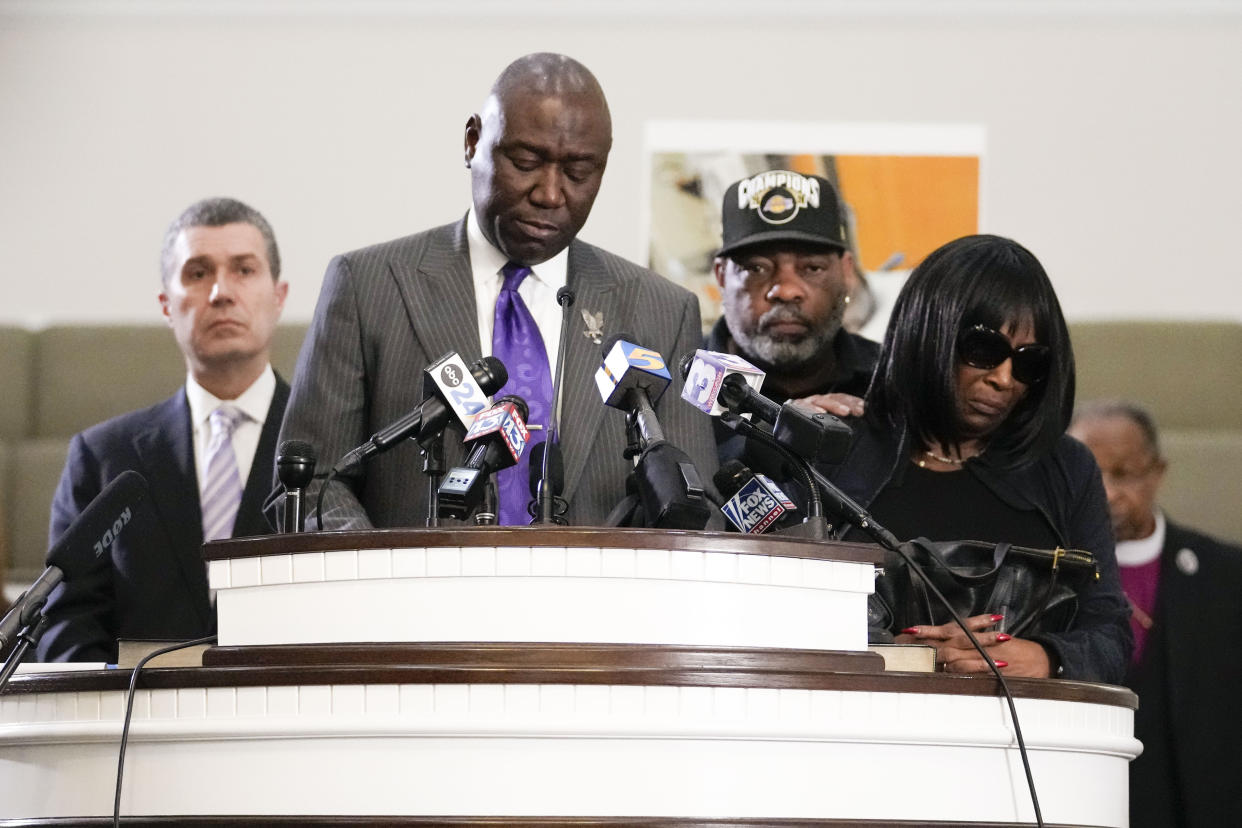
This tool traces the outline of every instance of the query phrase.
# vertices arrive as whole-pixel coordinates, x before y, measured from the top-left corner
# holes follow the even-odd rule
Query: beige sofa
[[[156,402],[172,393],[184,381],[184,366],[165,326],[56,326],[37,331],[0,326],[0,546],[0,558],[14,583],[28,581],[40,572],[46,546],[49,503],[63,465],[68,439],[76,432],[108,417]],[[1079,323],[1071,325],[1079,367],[1079,400],[1104,396],[1134,399],[1151,408],[1162,428],[1170,466],[1163,500],[1174,519],[1242,543],[1242,487],[1236,482],[1242,470],[1242,323],[1116,321]],[[276,339],[274,365],[287,378],[291,378],[305,325],[282,326]]]
[[[50,502],[64,463],[69,439],[78,431],[110,417],[155,403],[171,395],[184,381],[186,367],[167,327],[159,325],[53,326],[37,331],[16,327],[0,327],[0,475],[0,562],[8,582],[28,583],[42,570],[47,541]],[[273,365],[281,375],[290,380],[307,325],[281,325],[274,341]]]

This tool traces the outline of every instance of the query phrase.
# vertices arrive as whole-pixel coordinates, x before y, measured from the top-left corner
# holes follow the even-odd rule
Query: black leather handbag
[[[1077,612],[1079,591],[1100,576],[1094,557],[1090,552],[1064,549],[1045,550],[1000,543],[972,541],[935,542],[919,538],[901,545],[963,618],[984,613],[1005,616],[998,629],[1016,637],[1068,630]],[[952,616],[921,579],[895,554],[876,580],[876,590],[868,604],[869,626],[896,632],[909,626],[950,624]]]

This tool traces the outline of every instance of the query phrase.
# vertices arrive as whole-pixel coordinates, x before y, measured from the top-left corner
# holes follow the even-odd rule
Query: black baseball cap
[[[849,250],[846,231],[836,190],[829,181],[819,176],[806,175],[786,170],[774,170],[743,179],[731,185],[724,195],[722,206],[722,229],[723,243],[717,255],[724,256],[746,246],[773,241],[798,241],[832,246],[844,250]]]

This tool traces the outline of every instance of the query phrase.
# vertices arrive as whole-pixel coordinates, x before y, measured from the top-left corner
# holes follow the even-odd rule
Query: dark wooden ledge
[[[1035,823],[840,819],[816,819],[710,818],[526,816],[256,816],[230,815],[209,817],[173,816],[122,816],[121,823],[132,828],[165,828],[185,825],[194,828],[228,828],[232,826],[305,826],[309,828],[349,826],[364,826],[368,828],[450,826],[454,828],[499,828],[503,826],[548,826],[552,828],[739,828],[1023,828]],[[80,817],[0,820],[0,828],[102,828],[113,825],[110,817]],[[1089,828],[1085,826],[1045,823],[1050,828]]]
[[[598,644],[412,643],[404,644],[290,645],[214,648],[206,651],[202,668],[156,668],[144,670],[137,686],[149,689],[281,685],[374,684],[558,684],[700,686],[998,696],[999,684],[990,676],[881,672],[882,659],[873,653],[781,649]],[[1008,678],[1014,697],[1086,702],[1137,709],[1137,696],[1124,687],[1061,680]],[[13,679],[5,693],[60,692],[125,689],[131,676],[129,669],[20,675]]]
[[[260,536],[207,542],[203,547],[204,560],[219,560],[324,551],[401,548],[478,547],[558,547],[672,549],[720,552],[881,564],[885,561],[885,552],[877,545],[768,536],[756,537],[735,533],[613,528],[545,527],[497,527],[458,527],[442,529],[385,529],[362,531],[332,531]]]

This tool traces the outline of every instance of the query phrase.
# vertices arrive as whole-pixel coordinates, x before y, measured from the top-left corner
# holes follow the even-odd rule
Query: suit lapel
[[[240,504],[232,537],[272,534],[273,530],[262,513],[264,504],[275,485],[274,465],[277,442],[285,408],[289,397],[289,386],[278,376],[271,404],[262,428],[260,438]]]
[[[473,283],[464,219],[432,233],[424,248],[416,253],[412,261],[393,261],[392,270],[408,316],[414,337],[419,341],[429,362],[451,351],[456,351],[468,365],[481,358]]]
[[[561,445],[565,468],[565,490],[567,497],[573,493],[596,441],[605,407],[600,398],[594,378],[602,360],[602,346],[586,335],[588,327],[583,317],[584,312],[602,319],[601,329],[605,340],[611,335],[632,328],[632,321],[627,318],[625,303],[621,299],[616,276],[610,277],[600,259],[589,246],[575,240],[570,246],[567,265],[569,286],[575,291],[575,302],[570,314],[565,376],[563,382],[563,405],[561,415]]]
[[[166,531],[186,584],[189,595],[203,597],[195,606],[205,624],[211,623],[211,610],[207,600],[207,582],[205,568],[201,555],[202,538],[201,513],[193,451],[192,432],[188,402],[183,389],[159,408],[149,428],[136,435],[133,442],[140,462],[142,473],[148,482],[152,505]]]

